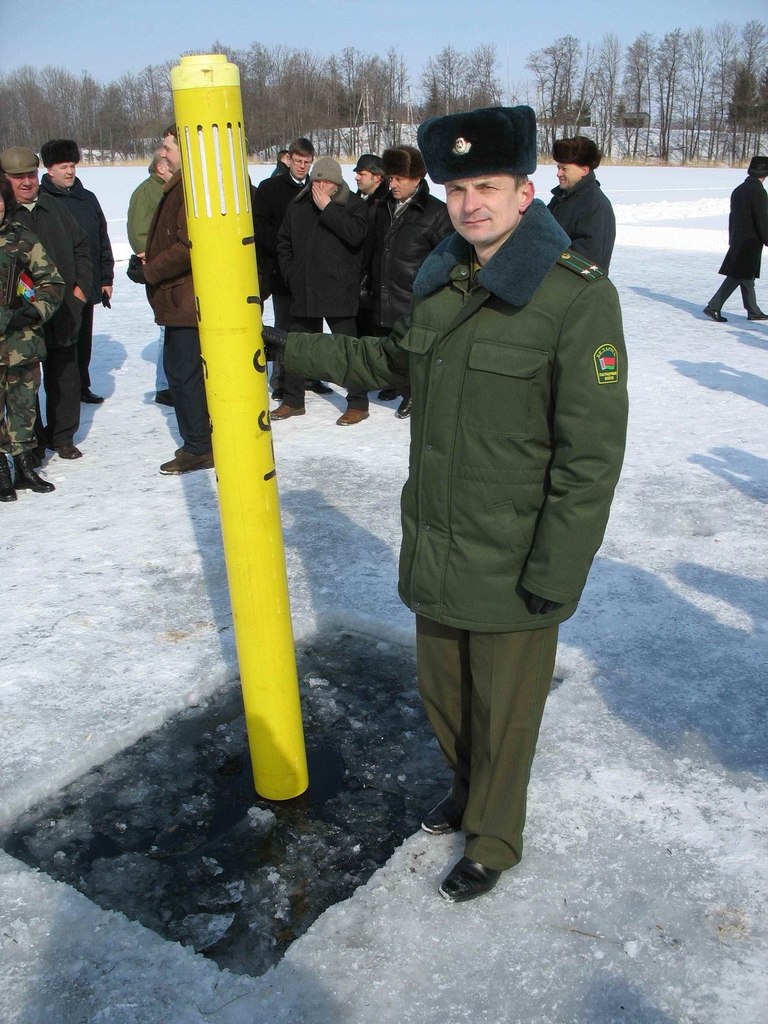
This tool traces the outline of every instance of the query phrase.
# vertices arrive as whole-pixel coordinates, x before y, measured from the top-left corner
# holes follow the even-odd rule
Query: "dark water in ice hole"
[[[268,970],[327,907],[350,896],[419,825],[421,814],[445,794],[448,774],[423,712],[416,685],[414,651],[344,630],[297,645],[297,659],[310,779],[310,791],[295,800],[275,803],[258,798],[254,792],[239,683],[229,686],[196,707],[186,710],[109,762],[89,772],[50,801],[22,815],[2,845],[9,854],[76,888],[103,908],[120,911],[167,938],[189,945],[228,969],[257,976]]]

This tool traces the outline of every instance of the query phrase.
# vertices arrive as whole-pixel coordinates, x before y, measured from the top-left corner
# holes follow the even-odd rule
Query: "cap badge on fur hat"
[[[536,170],[536,120],[534,110],[528,106],[522,105],[513,107],[491,107],[430,118],[419,126],[417,136],[428,174],[435,183],[445,183],[451,180],[501,174],[526,175]]]

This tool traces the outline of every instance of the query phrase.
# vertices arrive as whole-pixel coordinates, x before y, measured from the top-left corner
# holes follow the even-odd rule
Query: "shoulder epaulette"
[[[565,267],[588,281],[594,281],[606,277],[605,271],[585,257],[571,250],[566,250],[557,261],[558,264]]]

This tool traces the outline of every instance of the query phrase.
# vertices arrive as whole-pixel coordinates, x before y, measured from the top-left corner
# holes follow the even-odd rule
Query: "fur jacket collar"
[[[480,271],[476,278],[480,285],[508,304],[519,307],[527,304],[560,256],[570,245],[570,238],[559,226],[541,201],[534,199],[515,231]],[[468,265],[471,258],[471,247],[461,236],[455,233],[437,246],[424,262],[414,282],[413,291],[416,296],[425,297],[449,283],[451,272],[458,265]]]

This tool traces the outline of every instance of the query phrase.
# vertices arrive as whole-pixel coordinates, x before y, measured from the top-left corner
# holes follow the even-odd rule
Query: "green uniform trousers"
[[[12,366],[0,365],[0,451],[15,455],[35,447],[36,396],[41,382],[41,373],[39,360]]]
[[[429,720],[454,776],[452,794],[459,807],[464,808],[462,827],[466,837],[466,856],[492,869],[503,870],[518,864],[522,856],[527,788],[542,716],[555,665],[558,626],[507,633],[482,633],[447,627],[417,615],[417,668],[420,692]]]

